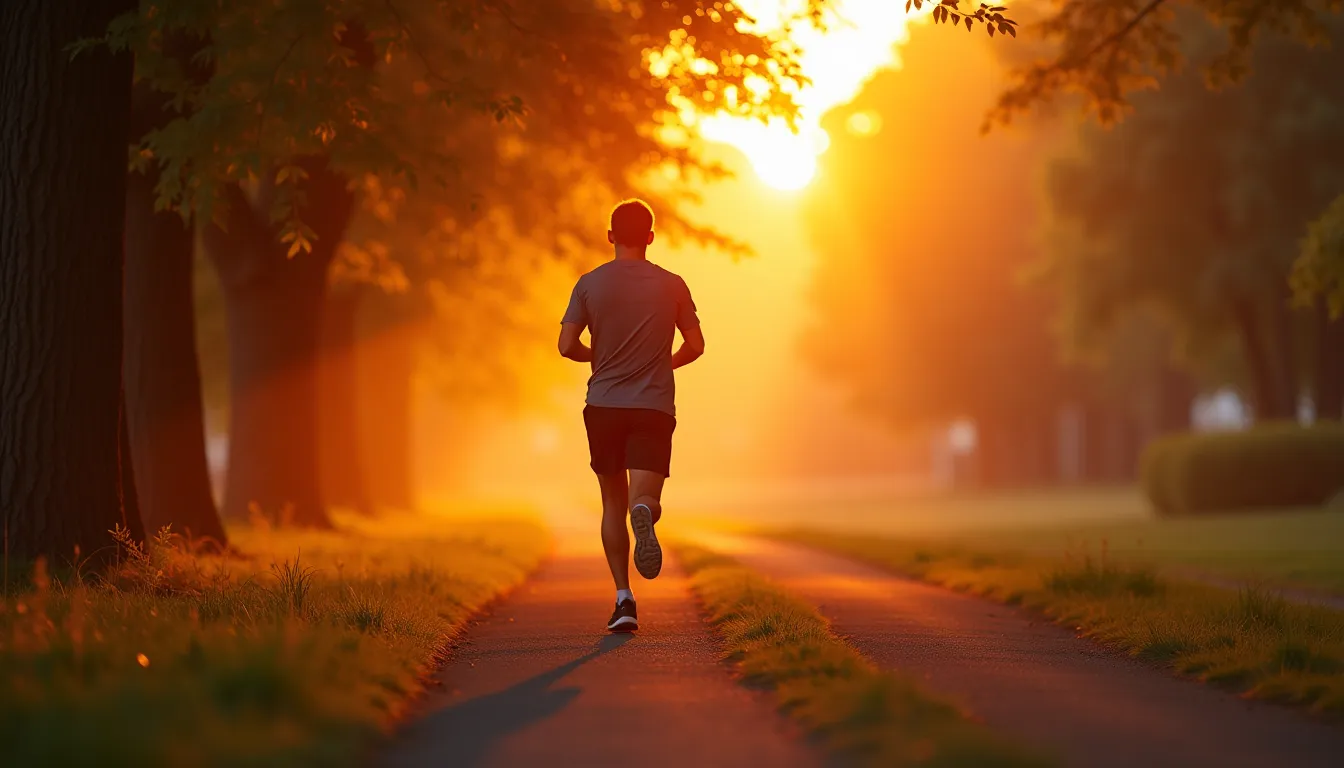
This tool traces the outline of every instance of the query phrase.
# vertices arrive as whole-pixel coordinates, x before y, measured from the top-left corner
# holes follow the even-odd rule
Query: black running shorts
[[[591,466],[596,474],[613,475],[631,469],[646,470],[669,476],[672,437],[677,421],[671,414],[651,409],[601,407],[588,405],[583,412],[590,450]]]

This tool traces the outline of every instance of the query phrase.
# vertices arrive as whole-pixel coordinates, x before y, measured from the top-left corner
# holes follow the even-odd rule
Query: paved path
[[[605,562],[596,549],[583,549],[567,535],[557,556],[531,581],[470,630],[466,641],[440,675],[444,690],[376,763],[385,766],[678,766],[820,766],[821,760],[774,710],[770,696],[738,686],[689,595],[684,576],[670,556],[656,582],[635,582],[642,629],[637,636],[611,636],[604,630],[614,596]],[[586,538],[597,539],[597,524],[593,522]]]
[[[1280,706],[1244,701],[1216,689],[1178,679],[1133,660],[1106,651],[1056,625],[1039,621],[1017,610],[906,579],[835,556],[785,544],[705,534],[705,543],[758,569],[816,605],[840,633],[877,664],[920,676],[930,689],[951,695],[991,726],[1061,758],[1065,765],[1095,767],[1232,766],[1344,766],[1344,728],[1318,723]]]

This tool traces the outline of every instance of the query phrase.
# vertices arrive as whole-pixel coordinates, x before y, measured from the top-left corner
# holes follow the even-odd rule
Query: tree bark
[[[227,231],[211,224],[204,229],[204,244],[219,274],[225,300],[230,354],[230,430],[223,513],[228,518],[247,518],[252,504],[273,521],[309,527],[331,527],[321,490],[318,452],[319,372],[322,321],[329,267],[353,212],[353,197],[342,178],[326,170],[321,162],[307,162],[309,180],[306,189],[309,205],[300,213],[318,235],[311,252],[289,256],[269,218],[269,191],[264,187],[255,205],[236,186],[227,190]]]
[[[1328,307],[1323,304],[1316,309],[1317,327],[1317,343],[1314,394],[1317,421],[1339,421],[1344,415],[1344,342],[1344,321],[1331,319]]]
[[[176,213],[154,211],[157,171],[145,174],[131,173],[128,179],[126,214],[125,369],[131,445],[141,512],[147,530],[153,533],[166,526],[217,552],[228,544],[214,501],[206,456],[203,401],[196,343],[193,271],[193,234]],[[163,100],[141,89],[135,95],[136,137],[151,129],[161,115]]]
[[[332,293],[325,306],[324,321],[319,452],[321,459],[322,489],[329,502],[349,507],[366,514],[372,514],[374,506],[368,495],[364,457],[369,451],[361,439],[360,412],[363,402],[359,390],[359,344],[356,331],[357,318],[363,292],[359,287],[353,287]]]
[[[46,557],[59,564],[71,561],[76,550],[99,561],[114,555],[108,530],[123,520],[120,443],[123,271],[122,243],[132,64],[129,56],[92,50],[72,59],[65,47],[78,39],[100,35],[114,16],[137,9],[133,0],[8,0],[0,5],[0,238],[0,458],[0,504],[10,556],[18,561]]]

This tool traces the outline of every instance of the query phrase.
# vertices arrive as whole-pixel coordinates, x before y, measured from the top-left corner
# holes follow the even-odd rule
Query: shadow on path
[[[552,689],[552,685],[582,665],[631,641],[634,636],[630,634],[606,635],[587,653],[564,664],[525,680],[499,692],[474,698],[430,713],[415,725],[414,731],[434,733],[434,739],[418,742],[423,744],[452,745],[450,754],[411,754],[399,756],[394,764],[441,765],[465,766],[479,764],[495,745],[513,733],[533,723],[554,716],[571,703],[582,691],[574,686]]]

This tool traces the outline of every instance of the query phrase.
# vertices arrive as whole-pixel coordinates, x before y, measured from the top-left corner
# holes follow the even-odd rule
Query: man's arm
[[[562,356],[571,360],[582,363],[592,362],[592,349],[581,341],[583,326],[579,323],[562,322],[558,345],[558,350]]]
[[[701,326],[697,323],[681,330],[683,341],[681,347],[672,355],[672,366],[674,370],[695,361],[703,355],[705,348],[705,340]]]

